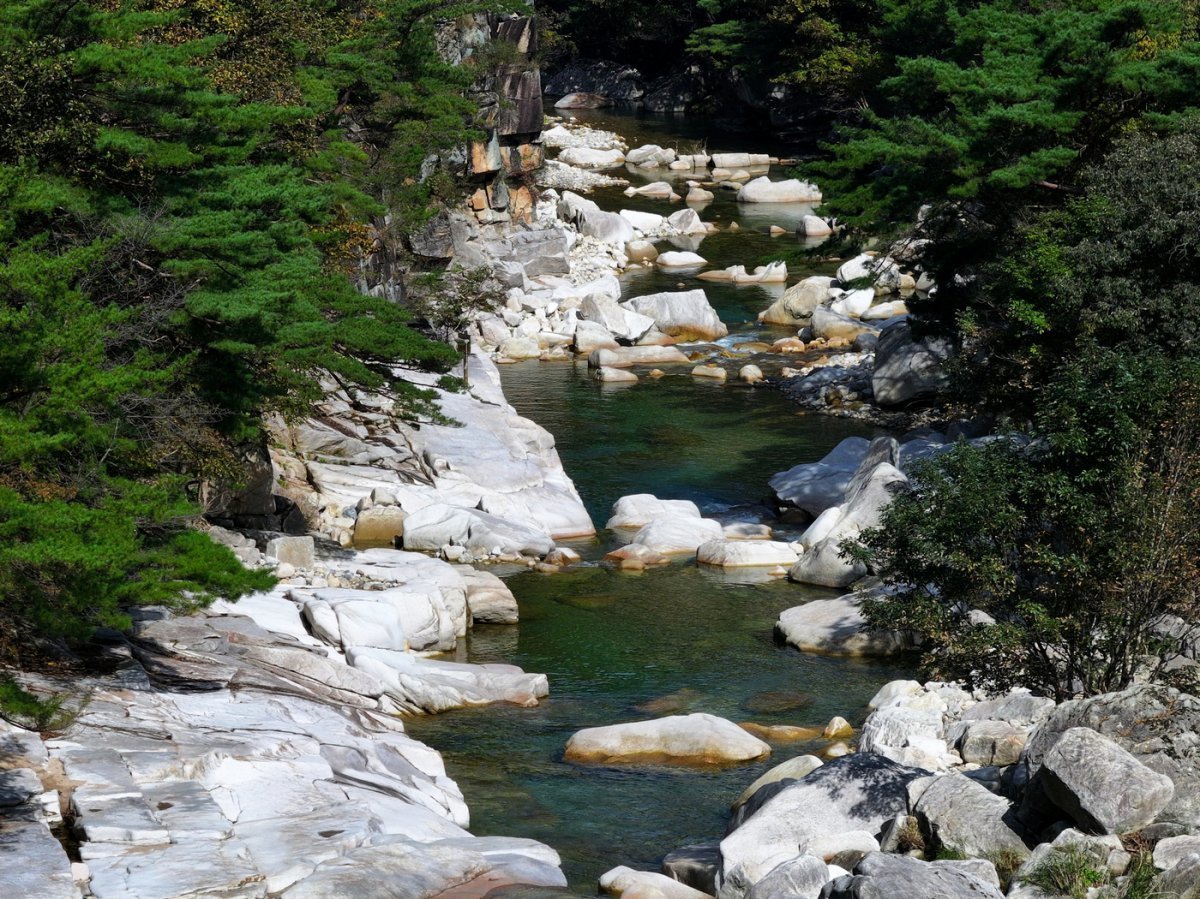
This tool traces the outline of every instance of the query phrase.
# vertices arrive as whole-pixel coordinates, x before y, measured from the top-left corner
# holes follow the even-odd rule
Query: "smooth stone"
[[[907,784],[921,774],[879,757],[862,754],[832,760],[798,781],[785,780],[759,790],[752,799],[735,812],[729,835],[721,842],[722,874],[718,896],[722,899],[743,899],[750,887],[783,862],[795,857],[810,841],[852,831],[878,832],[886,821],[907,811]]]
[[[829,869],[823,860],[812,854],[805,854],[780,864],[753,885],[748,894],[748,899],[818,899],[825,884],[829,878]]]
[[[696,504],[688,500],[668,500],[660,499],[650,494],[634,494],[620,497],[612,508],[610,517],[606,524],[606,528],[641,528],[657,517],[666,516],[680,516],[700,519],[701,514]]]
[[[670,559],[665,555],[647,547],[636,544],[630,544],[612,551],[605,555],[604,560],[612,563],[622,570],[640,571],[648,567],[662,566],[670,563]]]
[[[1015,817],[1013,806],[1005,799],[992,793],[979,783],[960,774],[950,773],[933,779],[914,806],[914,814],[925,821],[939,844],[970,857],[984,857],[991,853],[1007,853],[1023,860],[1029,856],[1029,850],[1022,838],[1009,824]]]
[[[804,216],[799,230],[804,236],[812,238],[829,236],[833,233],[833,229],[827,221],[817,216],[809,214]]]
[[[997,886],[951,861],[928,862],[906,856],[881,853],[870,853],[855,866],[853,875],[840,877],[832,881],[822,894],[822,899],[866,899],[870,897],[909,897],[925,899],[1002,899],[1003,895]]]
[[[654,872],[636,871],[623,865],[608,871],[599,878],[599,887],[606,893],[617,896],[627,896],[632,899],[712,899],[707,894],[667,876]]]
[[[688,516],[656,517],[638,531],[631,542],[648,548],[663,555],[694,553],[700,545],[708,541],[722,537],[722,529],[720,523],[710,519],[699,519]]]
[[[748,786],[738,797],[731,806],[735,810],[751,800],[758,791],[764,787],[786,781],[802,779],[825,763],[814,755],[802,755],[787,760],[767,771]]]
[[[578,168],[597,169],[612,168],[622,165],[626,160],[626,156],[618,149],[595,149],[583,147],[571,147],[561,151],[557,157],[558,161]]]
[[[730,721],[703,713],[675,716],[645,721],[584,729],[573,735],[567,743],[564,758],[568,761],[595,763],[637,763],[680,762],[694,764],[711,764],[755,760],[769,755],[771,750],[768,744],[752,736]]]
[[[618,214],[631,223],[635,229],[645,232],[651,232],[662,228],[667,220],[664,216],[654,213],[648,213],[635,210],[621,209]]]
[[[265,554],[276,559],[279,563],[287,563],[298,569],[312,569],[315,563],[314,552],[314,539],[310,536],[284,536],[275,538],[267,542]]]
[[[764,379],[764,374],[758,365],[749,364],[742,367],[739,371],[739,378],[746,383],[751,384],[758,383]]]
[[[763,540],[732,540],[722,537],[722,539],[708,541],[697,548],[697,563],[725,568],[775,566],[793,564],[797,557],[796,550],[787,543]]]
[[[707,264],[707,260],[692,251],[668,251],[660,254],[656,260],[656,264],[661,268],[684,268],[699,267]]]
[[[719,365],[700,365],[693,368],[691,373],[693,377],[722,381],[726,380],[728,376],[727,371]]]
[[[803,605],[787,609],[781,614],[776,627],[787,643],[802,651],[854,656],[887,656],[897,654],[912,648],[907,638],[897,632],[865,630],[866,622],[860,611],[861,598],[856,594],[848,594],[835,599],[811,601]]]
[[[623,302],[620,307],[633,313],[649,318],[661,332],[681,340],[715,340],[728,335],[728,328],[719,318],[702,289],[665,292],[644,295]]]
[[[592,352],[588,358],[589,366],[594,368],[606,366],[617,367],[628,367],[634,365],[649,365],[685,363],[690,361],[682,351],[674,346],[623,346],[613,350],[599,349]]]
[[[737,198],[738,202],[755,203],[821,203],[822,196],[816,185],[800,181],[796,179],[774,182],[764,175],[749,181],[740,189]]]
[[[639,379],[636,374],[626,369],[605,366],[595,370],[593,377],[597,380],[608,383],[624,382],[629,383],[636,383]]]

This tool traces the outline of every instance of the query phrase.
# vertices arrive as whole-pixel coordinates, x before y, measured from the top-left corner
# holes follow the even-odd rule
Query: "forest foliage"
[[[1195,653],[1200,614],[1196,564],[1200,554],[1200,350],[1196,342],[1196,201],[1200,64],[1193,8],[1160,0],[1090,0],[1078,3],[936,0],[884,18],[891,34],[922,34],[909,53],[893,58],[870,106],[829,145],[829,159],[812,167],[830,201],[827,210],[861,231],[916,237],[917,262],[936,279],[937,291],[912,303],[916,332],[941,331],[958,346],[953,371],[960,408],[991,413],[1002,438],[985,447],[963,445],[920,469],[852,554],[874,567],[888,587],[865,604],[872,625],[906,629],[922,638],[928,671],[994,689],[1021,684],[1059,698],[1123,688],[1138,679],[1180,677],[1179,657]]]
[[[197,483],[236,476],[237,447],[258,438],[263,413],[302,414],[319,395],[322,372],[351,384],[379,387],[390,381],[389,364],[399,360],[443,370],[456,358],[453,349],[413,331],[401,306],[356,292],[351,277],[363,252],[368,222],[387,208],[398,228],[418,222],[438,181],[420,176],[423,160],[466,139],[473,106],[463,97],[469,75],[442,62],[435,45],[435,23],[468,7],[415,0],[11,0],[0,6],[0,656],[20,660],[40,635],[84,637],[95,624],[120,625],[131,604],[161,603],[187,609],[269,584],[195,529]]]

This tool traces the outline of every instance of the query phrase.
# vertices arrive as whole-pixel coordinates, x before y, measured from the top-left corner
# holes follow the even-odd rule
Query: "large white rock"
[[[834,311],[830,308],[819,306],[813,310],[811,318],[811,327],[815,336],[829,340],[840,338],[851,342],[860,335],[869,333],[873,334],[879,331],[878,323],[864,322]]]
[[[599,882],[600,887],[604,892],[617,896],[625,895],[666,899],[710,899],[707,894],[695,889],[667,876],[654,872],[637,871],[621,865],[607,872],[600,877]]]
[[[888,461],[872,465],[874,454],[868,454],[848,486],[839,517],[829,525],[825,536],[809,545],[788,574],[792,580],[832,587],[845,587],[864,575],[867,569],[860,563],[841,557],[843,547],[857,538],[866,529],[878,527],[884,510],[897,492],[907,486],[907,477]]]
[[[633,307],[619,304],[616,300],[606,296],[587,296],[579,307],[579,315],[583,320],[599,324],[615,337],[632,342],[636,341],[646,334],[655,323],[653,318],[639,312]]]
[[[855,656],[883,656],[895,654],[910,648],[910,644],[897,632],[866,630],[866,621],[860,610],[860,597],[856,594],[850,594],[834,599],[816,600],[788,609],[781,613],[776,628],[789,644],[803,651]]]
[[[760,322],[789,326],[799,326],[807,322],[816,308],[829,299],[831,279],[823,276],[811,276],[788,288],[783,295],[758,316]]]
[[[614,335],[603,325],[593,321],[579,320],[574,337],[574,347],[576,352],[583,355],[587,355],[597,349],[616,349],[619,345]],[[623,315],[621,323],[625,323]]]
[[[706,234],[708,229],[695,210],[688,208],[678,210],[667,218],[667,224],[683,235]]]
[[[768,483],[780,502],[795,506],[815,516],[843,501],[846,491],[871,444],[864,437],[850,437],[843,440],[818,462],[801,464],[773,476]]]
[[[829,222],[817,216],[809,214],[803,217],[801,227],[799,229],[804,236],[812,238],[821,237],[826,237],[832,234],[833,230]]]
[[[468,664],[426,659],[407,653],[367,648],[353,648],[347,651],[347,657],[353,666],[373,676],[383,683],[388,694],[403,710],[419,713],[436,713],[452,709],[503,702],[524,706],[533,706],[550,691],[545,674],[527,674],[516,666],[496,664]]]
[[[646,168],[661,167],[667,166],[676,159],[676,151],[672,148],[664,148],[650,143],[631,150],[626,155],[626,161],[631,164]]]
[[[444,546],[462,546],[477,554],[486,554],[494,552],[541,556],[552,550],[555,542],[544,532],[489,513],[446,505],[431,505],[410,514],[405,523],[404,545],[406,549],[436,552]]]
[[[564,758],[569,761],[600,763],[657,762],[717,763],[731,761],[747,761],[765,757],[771,752],[769,745],[750,734],[732,722],[709,714],[697,713],[683,716],[672,716],[646,721],[584,729],[573,735],[567,743]]]
[[[689,516],[665,516],[653,519],[636,534],[631,542],[645,547],[663,555],[691,554],[695,552],[700,545],[708,541],[721,538],[723,533],[720,523],[710,519],[696,518]]]
[[[867,254],[861,254],[842,264],[837,271],[837,279],[845,286],[869,278],[877,289],[888,291],[899,289],[900,283],[900,272],[895,262],[888,257],[877,257]]]
[[[660,268],[687,268],[703,266],[708,262],[696,253],[688,251],[669,251],[660,254],[655,261]]]
[[[607,366],[614,367],[626,367],[637,365],[681,364],[691,362],[688,358],[678,347],[647,345],[643,346],[624,346],[613,349],[597,349],[588,356],[588,366],[595,368]]]
[[[557,205],[557,214],[560,219],[575,226],[580,234],[598,239],[607,243],[623,245],[635,238],[634,228],[627,220],[616,213],[604,211],[594,202],[569,191],[564,191]]]
[[[1170,777],[1151,769],[1118,744],[1106,736],[1086,727],[1076,727],[1065,731],[1046,755],[1038,775],[1041,786],[1050,800],[1083,827],[1093,832],[1120,834],[1136,830],[1152,822],[1174,797],[1175,787]]]
[[[738,202],[757,203],[776,203],[780,202],[813,203],[821,202],[821,194],[816,185],[794,179],[772,182],[767,175],[748,181],[739,191],[737,197]]]
[[[830,310],[838,314],[854,318],[859,318],[869,310],[875,299],[875,293],[870,288],[843,292],[830,305]]]
[[[772,567],[793,565],[798,557],[796,550],[788,543],[760,540],[730,540],[725,538],[706,542],[697,548],[697,563],[726,568],[749,567]]]
[[[662,215],[626,209],[621,209],[618,214],[627,220],[635,228],[644,232],[652,232],[662,228],[666,220]]]
[[[727,335],[728,331],[709,302],[703,290],[695,289],[684,291],[649,294],[628,300],[621,304],[621,308],[651,319],[662,333],[684,340],[714,340]]]
[[[626,195],[638,195],[645,196],[657,199],[667,199],[674,195],[674,188],[669,182],[661,181],[652,183],[636,188],[630,188],[626,190]]]
[[[627,158],[619,149],[595,149],[584,147],[568,147],[560,152],[557,159],[561,162],[578,167],[592,169],[600,169],[617,167],[623,164]]]
[[[884,822],[908,811],[907,785],[922,774],[877,756],[857,754],[833,760],[797,781],[783,780],[777,787],[767,786],[737,811],[730,832],[721,843],[722,864],[718,896],[722,899],[740,899],[778,865],[798,856],[809,843],[852,832],[878,833]]]
[[[660,499],[650,494],[634,494],[621,497],[614,504],[606,527],[610,529],[619,528],[641,528],[657,517],[688,517],[700,519],[701,513],[694,502],[686,500],[668,500]]]

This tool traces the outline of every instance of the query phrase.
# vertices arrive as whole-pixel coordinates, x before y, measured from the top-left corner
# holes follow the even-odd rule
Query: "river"
[[[802,654],[774,643],[772,627],[782,609],[832,593],[758,575],[727,575],[687,562],[639,573],[618,572],[597,563],[617,539],[603,530],[597,540],[574,544],[586,562],[562,574],[517,573],[507,579],[520,604],[520,625],[475,628],[465,644],[468,661],[504,661],[549,674],[552,695],[537,708],[489,707],[410,721],[410,732],[440,750],[472,809],[472,832],[532,837],[557,848],[573,891],[592,896],[598,876],[617,864],[656,871],[662,855],[679,846],[716,839],[723,833],[730,803],[756,776],[786,758],[821,748],[825,742],[777,744],[769,761],[723,768],[583,767],[562,761],[564,743],[579,728],[695,711],[764,724],[822,725],[836,714],[860,723],[868,700],[882,682],[908,673],[895,665]],[[731,520],[764,520],[768,477],[799,462],[815,461],[845,437],[878,433],[865,423],[800,412],[775,390],[710,384],[691,377],[686,368],[632,385],[603,385],[589,378],[586,363],[532,361],[501,367],[506,395],[518,411],[554,433],[560,455],[597,525],[602,527],[616,498],[636,492],[696,500],[705,515]],[[726,225],[736,220],[742,230],[708,236],[698,250],[716,267],[789,258],[792,282],[821,268],[801,262],[802,239],[766,235],[770,223],[791,229],[807,209],[739,205],[723,191],[701,217]],[[738,356],[750,344],[794,333],[760,326],[753,319],[781,290],[700,283],[731,335],[705,351],[715,357]],[[700,124],[592,112],[587,119],[623,134],[632,146],[696,139]],[[679,277],[645,270],[623,277],[624,297],[673,288]],[[592,194],[603,208],[670,212],[675,208],[662,201],[625,198],[618,188]],[[782,151],[742,136],[723,137],[710,151]],[[785,540],[797,537],[804,526],[770,521]],[[770,372],[785,359],[748,355]],[[657,179],[635,173],[634,183]]]

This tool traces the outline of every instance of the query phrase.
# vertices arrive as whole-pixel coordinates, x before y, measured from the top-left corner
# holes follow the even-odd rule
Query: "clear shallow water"
[[[611,768],[572,765],[561,760],[566,740],[580,728],[680,713],[707,712],[742,722],[822,726],[835,714],[860,723],[866,702],[884,681],[909,673],[895,665],[803,654],[774,644],[772,628],[781,610],[832,593],[751,574],[730,576],[685,562],[641,573],[617,572],[595,563],[620,537],[603,531],[598,539],[575,544],[587,562],[560,575],[523,572],[507,579],[521,607],[519,626],[477,628],[465,641],[466,659],[512,663],[550,676],[551,696],[535,709],[492,706],[409,721],[410,732],[440,750],[472,809],[472,832],[532,837],[557,848],[574,891],[592,896],[598,876],[619,864],[656,871],[660,858],[673,848],[722,836],[730,804],[755,777],[789,757],[820,749],[826,741],[775,745],[768,761],[716,769],[655,767]],[[802,462],[817,460],[846,436],[878,433],[867,424],[800,412],[775,391],[692,379],[689,366],[665,366],[663,379],[604,385],[589,378],[586,364],[526,362],[501,368],[506,396],[518,411],[554,433],[562,460],[599,528],[619,496],[641,492],[696,501],[705,514],[728,520],[760,520],[770,475]],[[793,330],[758,326],[754,317],[783,291],[781,287],[734,286],[694,280],[691,276],[643,269],[623,275],[624,297],[684,286],[702,287],[731,334],[719,344],[688,348],[737,366],[755,360],[768,374],[796,361],[757,353],[738,360],[739,344],[788,336]],[[794,208],[740,206],[727,191],[700,213],[706,221],[739,222],[742,230],[708,235],[697,250],[716,267],[762,264],[803,239],[767,236],[765,227],[804,213]],[[634,146],[649,142],[674,146],[673,137],[704,137],[702,124],[588,112],[589,123],[616,130]],[[604,209],[630,208],[669,214],[680,204],[624,197],[619,189],[592,194]],[[710,142],[710,150],[779,151],[744,137]],[[783,539],[797,537],[803,525],[772,522]],[[628,172],[635,184],[664,179],[666,172]],[[812,262],[794,266],[790,280],[822,270]]]
[[[409,731],[442,751],[472,810],[473,833],[531,836],[557,848],[574,890],[590,896],[600,874],[619,863],[654,870],[663,854],[679,846],[721,836],[732,800],[759,774],[788,757],[821,748],[825,742],[776,745],[769,761],[720,769],[585,767],[561,761],[566,740],[579,728],[695,711],[768,724],[821,725],[839,713],[858,723],[865,703],[882,682],[905,673],[896,666],[802,654],[773,643],[772,628],[781,610],[829,592],[774,580],[755,584],[686,562],[638,574],[610,570],[591,563],[559,575],[521,573],[507,580],[521,604],[519,626],[479,628],[470,635],[465,652],[471,661],[504,661],[549,674],[552,695],[536,709],[493,707],[413,720]],[[800,461],[817,459],[846,435],[874,433],[861,423],[799,413],[775,391],[696,384],[685,371],[626,387],[601,385],[588,378],[585,365],[527,362],[501,369],[509,402],[556,434],[561,457],[596,522],[602,526],[615,499],[633,491],[695,500],[707,514],[752,518],[771,474]],[[598,558],[616,539],[604,533],[600,539],[575,544],[590,559]],[[788,698],[760,694],[799,694],[796,708],[770,711]]]

